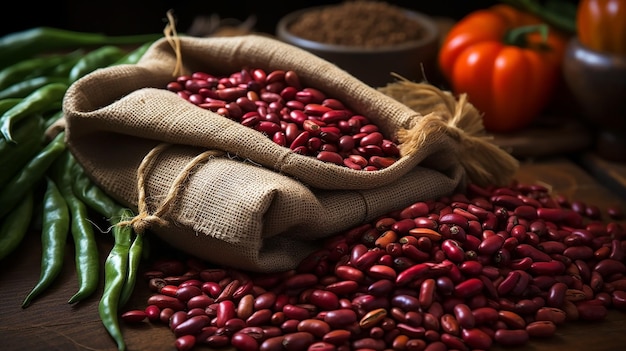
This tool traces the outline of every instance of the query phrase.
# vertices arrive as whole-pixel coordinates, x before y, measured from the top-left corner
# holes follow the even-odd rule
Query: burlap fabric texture
[[[334,65],[299,49],[265,36],[248,35],[239,37],[205,38],[179,37],[179,56],[166,38],[156,42],[136,65],[121,65],[95,71],[74,83],[67,92],[63,103],[68,147],[93,181],[115,199],[139,212],[135,222],[136,229],[159,237],[174,247],[217,264],[255,271],[269,272],[294,268],[301,259],[319,245],[320,239],[343,231],[420,200],[429,199],[462,190],[469,180],[467,170],[459,160],[462,154],[464,132],[456,127],[446,127],[446,118],[434,128],[421,128],[419,123],[425,115],[368,86]],[[228,75],[245,67],[263,69],[267,72],[279,69],[296,71],[303,85],[316,88],[341,101],[353,110],[370,118],[386,136],[398,137],[403,156],[391,167],[373,172],[357,171],[298,154],[276,144],[263,134],[227,118],[196,106],[164,88],[174,77],[173,72],[178,63],[182,63],[182,74],[202,71],[216,75]],[[498,149],[489,160],[510,157]],[[402,147],[403,139],[409,147]]]

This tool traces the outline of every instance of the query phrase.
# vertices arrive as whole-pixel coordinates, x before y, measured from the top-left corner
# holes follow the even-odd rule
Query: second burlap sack
[[[74,83],[67,92],[63,105],[68,147],[93,181],[118,201],[137,210],[139,214],[133,222],[136,230],[156,235],[173,246],[211,262],[253,271],[269,272],[290,269],[319,245],[320,239],[340,232],[417,201],[434,198],[463,190],[467,182],[500,183],[508,181],[515,169],[515,162],[508,154],[484,140],[479,116],[473,108],[432,87],[425,90],[429,102],[420,112],[363,83],[332,64],[302,50],[264,36],[249,35],[239,37],[217,38],[178,37],[174,42],[165,38],[156,42],[136,65],[121,65],[95,71]],[[259,68],[266,71],[291,70],[297,73],[303,86],[314,87],[339,100],[356,112],[366,116],[387,136],[399,144],[402,157],[390,167],[373,172],[359,171],[317,160],[276,144],[265,135],[230,119],[196,106],[164,88],[176,75],[201,71],[216,75],[228,75],[243,68]],[[466,133],[463,123],[473,125]],[[463,152],[469,146],[473,153]]]

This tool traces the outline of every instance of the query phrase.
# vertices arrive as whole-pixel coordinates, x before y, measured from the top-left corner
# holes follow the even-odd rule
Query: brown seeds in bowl
[[[390,46],[420,39],[423,34],[423,29],[420,24],[407,16],[403,9],[385,2],[367,1],[351,1],[320,8],[312,9],[300,16],[300,18],[289,25],[288,29],[292,34],[308,40],[322,43],[369,48],[384,46]]]

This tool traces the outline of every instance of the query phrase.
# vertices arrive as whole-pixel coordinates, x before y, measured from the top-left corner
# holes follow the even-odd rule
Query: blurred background
[[[252,0],[240,1],[234,0],[218,1],[180,0],[176,1],[156,0],[114,0],[100,1],[67,0],[63,1],[49,1],[36,4],[31,2],[18,2],[12,4],[13,11],[4,13],[19,20],[0,22],[0,35],[39,26],[49,26],[79,31],[94,32],[112,35],[154,33],[162,31],[166,23],[166,12],[172,9],[177,20],[177,29],[181,32],[185,32],[197,16],[218,15],[221,19],[230,18],[243,21],[254,15],[256,31],[274,34],[276,24],[279,18],[292,11],[307,7],[337,3],[342,1],[320,1]],[[432,1],[414,0],[390,1],[388,3],[434,16],[442,16],[458,19],[475,9],[487,7],[499,2],[494,0],[438,0]]]

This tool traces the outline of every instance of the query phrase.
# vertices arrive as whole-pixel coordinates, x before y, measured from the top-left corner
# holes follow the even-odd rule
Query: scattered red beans
[[[599,212],[583,210],[594,206],[551,196],[544,187],[515,184],[508,187],[486,189],[470,185],[466,193],[417,203],[358,226],[325,241],[324,247],[305,258],[296,269],[285,272],[262,274],[223,268],[210,268],[194,259],[187,262],[160,260],[145,275],[153,292],[145,310],[130,310],[120,317],[128,323],[164,323],[175,333],[177,350],[188,350],[197,344],[212,347],[235,347],[241,350],[341,350],[364,349],[448,350],[489,349],[492,345],[521,346],[533,338],[545,338],[554,335],[559,325],[572,320],[602,321],[610,308],[626,310],[626,230],[620,222],[598,222]]]
[[[399,151],[396,143],[382,135],[376,125],[365,116],[356,114],[339,100],[329,97],[321,90],[309,87],[303,87],[295,71],[276,70],[268,73],[260,69],[243,69],[226,77],[218,77],[202,72],[181,76],[174,81],[167,84],[166,88],[186,100],[202,108],[210,110],[263,133],[277,144],[289,148],[295,152],[314,157],[324,162],[332,163],[357,170],[373,171],[389,167],[399,158]]]

